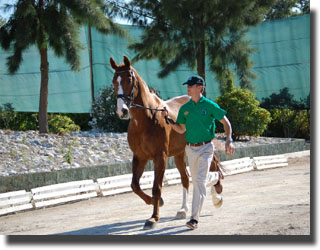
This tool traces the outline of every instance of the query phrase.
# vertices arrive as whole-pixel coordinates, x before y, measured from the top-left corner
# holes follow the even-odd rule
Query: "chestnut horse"
[[[180,174],[183,187],[183,196],[182,207],[178,212],[176,217],[181,218],[186,218],[187,206],[187,195],[189,187],[189,175],[186,168],[186,156],[185,149],[186,143],[184,134],[179,134],[172,129],[161,116],[161,112],[156,112],[166,107],[171,118],[176,120],[179,109],[185,103],[190,100],[190,96],[182,96],[173,98],[167,101],[164,101],[150,91],[147,85],[132,66],[128,58],[124,56],[124,63],[117,65],[114,60],[110,58],[111,67],[115,70],[113,81],[115,92],[117,96],[117,114],[122,119],[130,119],[128,130],[128,142],[130,147],[133,152],[132,169],[132,180],[131,187],[134,192],[144,200],[146,204],[153,205],[153,215],[145,222],[144,229],[149,229],[154,228],[159,219],[159,207],[163,205],[163,201],[161,195],[162,183],[166,167],[167,157],[173,156],[175,164]],[[140,189],[139,181],[146,165],[149,160],[153,160],[154,164],[154,181],[152,191],[152,198]]]

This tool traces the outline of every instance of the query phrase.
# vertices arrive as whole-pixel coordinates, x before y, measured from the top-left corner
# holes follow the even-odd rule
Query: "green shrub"
[[[89,121],[90,122],[92,118],[91,119],[90,113],[65,113],[61,115],[65,115],[72,119],[74,122],[76,124],[80,126],[80,130],[83,131],[91,130],[92,129],[89,125]]]
[[[38,113],[22,112],[16,112],[15,123],[13,127],[11,128],[12,130],[21,131],[34,130],[38,130]]]
[[[282,137],[291,138],[295,137],[299,138],[310,139],[310,93],[306,99],[300,99],[300,101],[296,101],[291,93],[289,93],[289,88],[284,88],[280,90],[279,94],[275,93],[271,94],[269,98],[263,98],[260,106],[269,110],[271,114],[272,118],[272,122],[268,126],[265,136],[278,137]]]
[[[79,131],[80,129],[80,127],[73,122],[72,119],[67,116],[66,116],[59,114],[55,114],[57,115],[51,114],[48,123],[49,128],[49,132],[58,134],[62,134],[69,133],[75,131]]]
[[[1,105],[0,107],[0,128],[9,129],[14,124],[16,113],[14,112],[14,108],[11,103],[7,103],[3,104],[3,108]]]
[[[267,130],[267,134],[272,136],[289,138],[298,137],[304,138],[306,139],[310,139],[310,111],[306,110],[302,110],[298,111],[290,109],[272,109],[271,111],[272,121],[269,125]]]
[[[265,109],[259,107],[259,101],[255,99],[255,97],[253,93],[246,89],[242,89],[239,87],[235,87],[231,83],[225,91],[223,95],[217,98],[216,101],[219,106],[227,111],[227,116],[231,123],[233,132],[232,136],[234,140],[239,140],[241,136],[258,136],[262,134],[266,129],[268,124],[271,120],[270,113]]]
[[[309,140],[310,140],[310,110],[301,110],[300,112],[299,110],[298,119],[296,120],[300,121],[300,128],[297,134],[298,136],[296,137],[303,138]]]
[[[94,129],[111,132],[126,132],[128,126],[129,120],[121,120],[116,113],[116,103],[117,101],[112,86],[108,86],[101,90],[98,96],[92,106],[91,114],[92,116],[92,120],[89,125]]]
[[[284,88],[279,91],[279,94],[274,93],[270,95],[270,96],[266,98],[262,98],[262,101],[260,105],[262,107],[269,110],[274,109],[279,109],[283,108],[297,110],[310,109],[310,93],[306,99],[300,99],[300,101],[298,101],[294,99],[294,95],[289,92],[289,88]]]
[[[8,129],[17,131],[36,130],[38,127],[38,121],[37,117],[38,117],[37,113],[23,112],[15,112],[13,107],[11,103],[7,103],[2,106],[4,107],[0,106],[0,129]]]

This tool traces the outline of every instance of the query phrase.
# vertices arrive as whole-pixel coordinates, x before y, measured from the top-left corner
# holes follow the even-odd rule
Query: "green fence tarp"
[[[80,72],[72,71],[69,65],[65,62],[64,58],[57,58],[54,54],[52,50],[48,50],[49,72],[49,85],[48,112],[56,112],[85,113],[90,110],[91,102],[91,92],[90,73],[89,56],[87,44],[86,27],[81,27],[80,38],[82,44],[85,48],[81,52],[81,68]],[[40,55],[38,49],[34,46],[30,46],[23,54],[23,61],[17,73],[13,75],[8,74],[6,66],[6,57],[10,54],[0,49],[0,105],[7,103],[12,103],[16,111],[38,112],[39,107],[40,87],[41,76],[40,71]]]
[[[248,40],[252,40],[252,47],[258,48],[257,52],[250,57],[256,63],[253,71],[260,77],[254,81],[256,96],[259,99],[270,96],[273,93],[279,93],[280,89],[287,87],[297,100],[306,98],[310,92],[310,15],[303,16],[287,19],[283,19],[265,22],[260,25],[256,28],[252,29],[248,36]]]
[[[279,93],[280,89],[288,87],[290,92],[298,101],[307,97],[310,92],[310,15],[305,15],[292,18],[265,22],[254,28],[247,34],[247,39],[251,41],[253,47],[259,50],[250,57],[255,63],[253,71],[260,76],[253,81],[255,88],[255,92],[258,99],[269,96],[273,93]],[[81,72],[73,72],[63,58],[58,58],[49,50],[49,89],[48,112],[83,113],[90,113],[92,98],[91,100],[92,91],[90,74],[89,45],[88,27],[82,27],[80,34],[80,40],[84,48],[81,52]],[[10,54],[0,49],[0,105],[11,102],[17,111],[38,112],[40,89],[40,57],[37,48],[32,45],[23,55],[24,60],[18,72],[13,75],[7,74],[6,63],[6,57]],[[134,53],[127,48],[128,41],[112,35],[102,35],[92,27],[91,31],[92,49],[92,63],[94,96],[96,97],[102,88],[112,83],[113,71],[109,65],[109,58],[113,57],[117,63],[122,62],[125,54],[129,59],[134,57]],[[144,79],[148,85],[159,90],[161,97],[165,99],[179,95],[186,94],[186,87],[181,85],[189,76],[196,73],[185,66],[181,66],[167,77],[162,79],[158,78],[157,74],[160,70],[160,66],[157,60],[145,61],[138,61],[134,66],[137,71]],[[207,84],[207,96],[213,100],[219,95],[218,84],[214,79],[215,75],[207,70],[206,74]],[[131,36],[138,40],[143,31],[140,27],[125,25]]]

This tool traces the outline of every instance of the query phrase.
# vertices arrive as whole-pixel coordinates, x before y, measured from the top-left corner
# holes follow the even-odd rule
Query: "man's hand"
[[[225,148],[226,153],[230,156],[232,156],[234,152],[234,147],[232,142],[230,141],[226,141]]]
[[[230,122],[226,116],[225,116],[219,121],[223,124],[224,128],[227,138],[231,138],[232,134],[232,128]],[[226,153],[230,156],[232,156],[234,152],[234,147],[232,143],[232,140],[227,140],[225,145],[225,149]]]
[[[162,118],[166,119],[167,123],[178,133],[182,134],[185,133],[186,129],[184,124],[177,124],[174,120],[169,117],[168,116],[169,113],[167,109],[166,110],[166,107],[164,111],[161,111],[161,114]]]
[[[165,106],[163,111],[161,111],[161,115],[164,120],[166,116],[167,117],[169,113],[167,109],[166,108]]]

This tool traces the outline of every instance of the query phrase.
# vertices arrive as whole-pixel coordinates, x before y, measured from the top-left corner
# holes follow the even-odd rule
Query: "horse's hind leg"
[[[174,160],[177,168],[180,174],[183,187],[183,196],[182,205],[181,209],[177,212],[176,218],[179,219],[184,219],[186,218],[186,214],[188,210],[188,204],[187,206],[188,199],[189,179],[189,175],[186,168],[186,155],[185,150],[184,152],[178,155],[174,156]]]
[[[143,159],[139,158],[136,156],[133,157],[132,166],[132,174],[133,172],[131,187],[133,191],[149,205],[153,204],[153,198],[143,192],[140,187],[139,181],[143,173],[143,172],[148,160]]]

